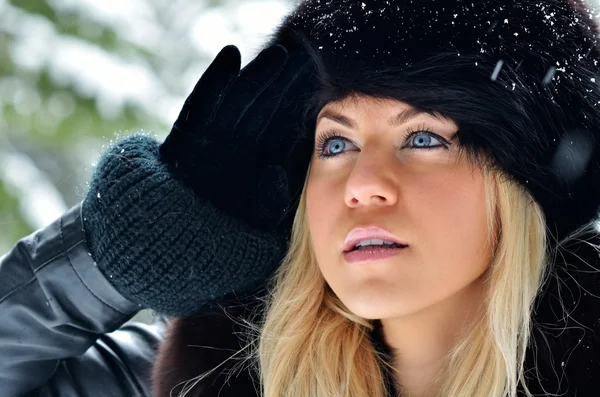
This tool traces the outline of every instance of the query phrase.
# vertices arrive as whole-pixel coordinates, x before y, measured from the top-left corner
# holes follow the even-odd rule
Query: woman
[[[263,396],[436,396],[597,395],[600,390],[594,375],[600,372],[598,238],[593,226],[600,202],[600,128],[597,28],[582,4],[573,1],[515,2],[426,1],[414,2],[315,0],[302,3],[283,23],[270,44],[283,44],[289,53],[271,46],[238,76],[239,54],[227,47],[200,80],[168,139],[160,148],[144,136],[127,139],[107,151],[82,208],[90,250],[105,278],[97,282],[115,289],[110,302],[117,310],[134,302],[180,317],[171,322],[165,342],[161,344],[152,373],[155,395]],[[279,138],[301,118],[292,96],[309,94],[308,136]],[[145,378],[143,366],[122,366],[112,376],[131,383]],[[116,356],[126,345],[122,337],[107,337]],[[293,214],[293,228],[283,263],[279,263]],[[79,306],[68,304],[70,317],[83,316]],[[190,217],[186,223],[171,215],[184,209]],[[192,258],[190,267],[180,266],[182,252]],[[177,181],[189,188],[195,195],[179,193]],[[140,334],[125,333],[141,347]],[[151,160],[158,157],[167,165],[166,171]],[[64,372],[75,373],[84,360]],[[79,270],[83,261],[72,261]]]

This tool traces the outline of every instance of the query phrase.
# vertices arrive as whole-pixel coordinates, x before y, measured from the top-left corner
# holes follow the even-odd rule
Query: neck
[[[469,329],[476,320],[483,314],[484,288],[480,278],[468,287],[441,302],[413,314],[401,318],[381,319],[385,341],[393,351],[395,369],[397,373],[396,379],[399,389],[403,391],[403,395],[414,397],[424,397],[435,396],[440,379],[435,378],[445,367],[448,354]]]

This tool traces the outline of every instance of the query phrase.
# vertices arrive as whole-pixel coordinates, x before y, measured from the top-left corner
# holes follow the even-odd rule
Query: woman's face
[[[487,243],[486,213],[483,172],[460,155],[456,124],[447,119],[417,112],[402,102],[360,97],[326,105],[320,112],[316,127],[316,143],[307,184],[307,210],[312,243],[321,272],[332,290],[353,313],[367,319],[378,319],[408,315],[439,303],[466,289],[484,273],[490,261],[492,249]],[[351,262],[344,253],[344,243],[348,233],[356,227],[381,226],[407,245],[385,259]]]

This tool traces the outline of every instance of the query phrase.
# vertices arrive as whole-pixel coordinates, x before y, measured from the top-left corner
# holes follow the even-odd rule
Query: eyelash
[[[431,150],[441,148],[447,148],[452,144],[437,134],[427,127],[421,126],[414,129],[409,129],[407,132],[407,137],[405,138],[405,142],[409,140],[418,133],[424,134],[436,139],[443,143],[439,145],[428,147],[412,147],[412,149],[425,150]],[[331,130],[329,130],[322,133],[318,138],[316,147],[318,150],[318,158],[329,158],[336,157],[340,154],[325,154],[324,151],[326,146],[331,140],[338,139],[349,142],[349,139]],[[400,147],[404,148],[405,146]]]

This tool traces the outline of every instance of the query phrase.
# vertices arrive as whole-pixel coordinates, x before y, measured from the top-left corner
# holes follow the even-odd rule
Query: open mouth
[[[374,245],[366,245],[356,246],[352,249],[349,251],[345,251],[348,252],[367,250],[372,250],[389,249],[402,248],[406,247],[406,245],[402,245],[395,243],[390,243],[392,244]]]
[[[384,244],[362,245],[357,245],[349,251],[344,251],[344,253],[352,252],[357,251],[371,251],[376,250],[395,249],[408,247],[405,245],[394,243],[386,243]]]

